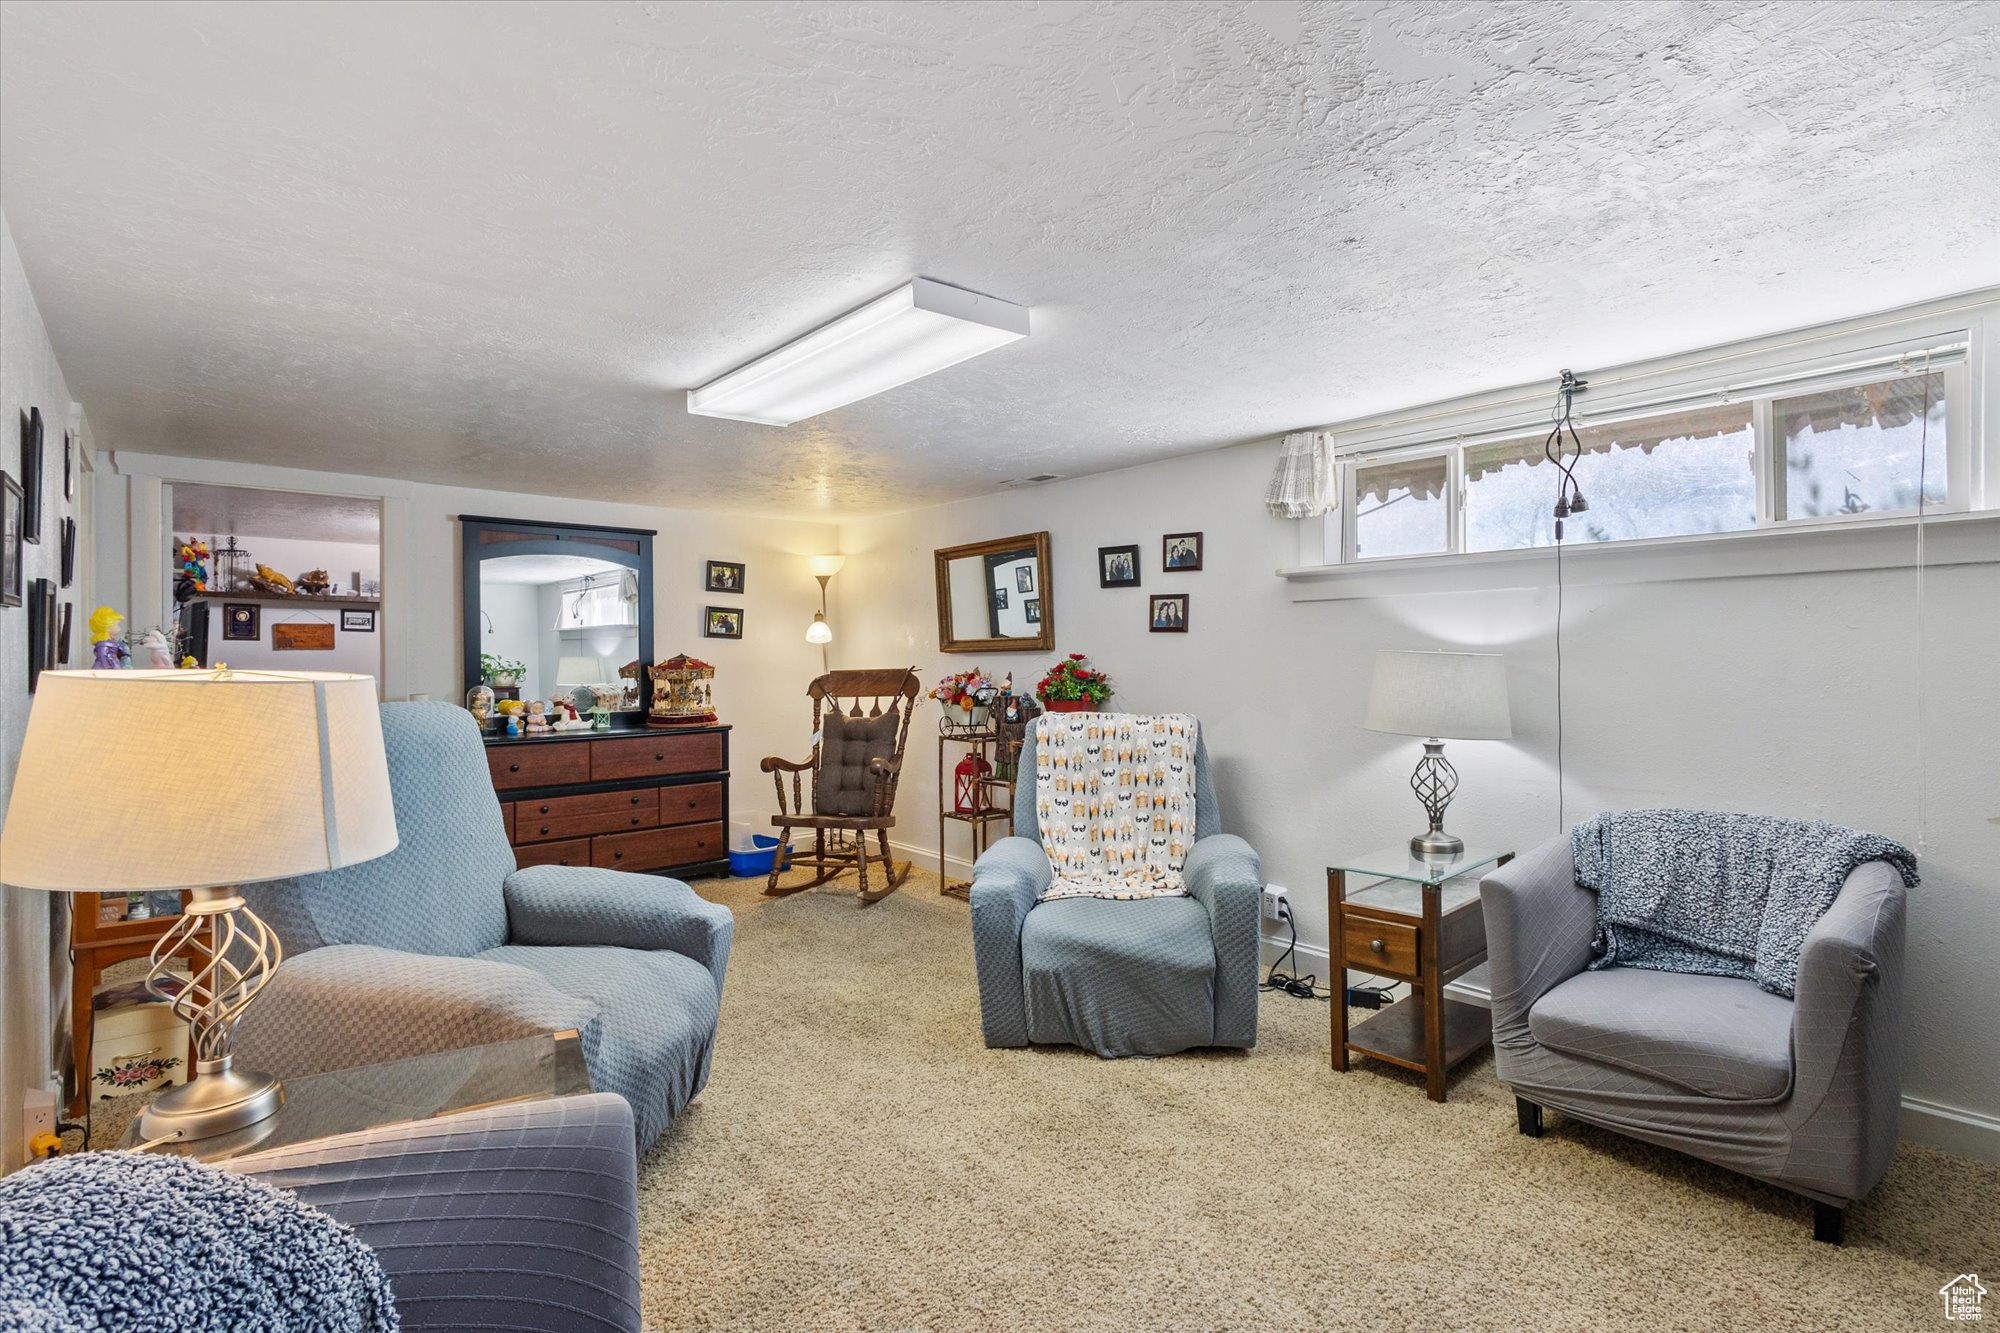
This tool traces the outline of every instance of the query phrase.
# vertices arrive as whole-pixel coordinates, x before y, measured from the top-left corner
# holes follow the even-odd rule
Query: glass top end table
[[[1331,926],[1330,951],[1337,981],[1332,1013],[1332,1068],[1345,1073],[1351,1054],[1362,1054],[1423,1074],[1429,1099],[1444,1102],[1448,1070],[1491,1042],[1490,1012],[1443,996],[1444,985],[1487,959],[1479,887],[1480,874],[1513,859],[1510,850],[1472,848],[1449,858],[1417,858],[1401,843],[1334,863],[1327,868],[1328,915]],[[1349,1028],[1346,977],[1349,968],[1409,984],[1412,993]],[[1349,875],[1374,883],[1348,893]]]
[[[483,1107],[592,1092],[578,1032],[566,1030],[473,1047],[435,1052],[393,1061],[285,1079],[281,1107],[266,1119],[225,1134],[195,1140],[156,1142],[150,1150],[212,1161],[388,1125],[433,1119]],[[128,1150],[145,1146],[136,1115],[119,1145]]]

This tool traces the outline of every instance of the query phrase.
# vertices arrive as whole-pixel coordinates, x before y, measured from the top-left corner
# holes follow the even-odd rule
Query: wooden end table
[[[1482,872],[1512,860],[1512,851],[1471,849],[1451,859],[1418,860],[1404,844],[1342,861],[1327,868],[1328,915],[1336,991],[1332,1005],[1332,1069],[1347,1072],[1350,1053],[1369,1056],[1425,1075],[1428,1099],[1443,1103],[1447,1071],[1491,1042],[1491,1011],[1443,997],[1444,985],[1487,959],[1478,879]],[[1408,983],[1412,993],[1350,1029],[1346,996],[1348,968]],[[1379,881],[1350,894],[1346,883],[1349,874]]]

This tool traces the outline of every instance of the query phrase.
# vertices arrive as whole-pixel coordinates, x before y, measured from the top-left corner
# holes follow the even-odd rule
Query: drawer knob
[[[640,801],[640,797],[635,794],[630,799],[630,804],[637,806]]]
[[[655,757],[656,762],[664,760],[664,752],[656,752]]]
[[[538,807],[538,813],[545,814],[549,813],[550,808],[546,803]]]
[[[630,824],[634,826],[640,825],[641,817],[637,815],[633,815],[630,819]]]
[[[559,864],[565,866],[570,865],[570,860],[568,857],[560,858]]]
[[[546,836],[549,832],[549,826],[544,825],[540,827],[540,833]]]
[[[697,807],[698,803],[697,799],[690,799],[687,803],[688,809],[693,809]]]
[[[622,850],[614,850],[614,859],[623,859],[624,854]]]
[[[1377,954],[1381,954],[1385,952],[1385,941],[1380,938],[1375,938],[1370,940],[1370,946],[1371,951]]]
[[[509,772],[517,772],[520,770],[520,766],[518,762],[509,764]]]

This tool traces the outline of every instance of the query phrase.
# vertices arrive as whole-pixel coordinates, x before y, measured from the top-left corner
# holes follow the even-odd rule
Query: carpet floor
[[[1930,1326],[1942,1316],[1938,1287],[1960,1272],[2000,1273],[2000,1168],[1906,1145],[1884,1184],[1850,1212],[1845,1249],[1814,1244],[1805,1202],[1721,1170],[1553,1115],[1541,1141],[1517,1134],[1512,1101],[1482,1058],[1455,1072],[1447,1104],[1428,1103],[1415,1077],[1366,1060],[1345,1076],[1329,1070],[1326,1005],[1266,994],[1256,1050],[1110,1062],[1072,1049],[988,1050],[981,1044],[967,910],[919,872],[899,893],[865,908],[841,885],[766,900],[759,881],[701,881],[698,892],[735,910],[737,927],[709,1088],[640,1164],[645,1316],[657,1329],[978,1330],[1601,1329],[1609,1321],[1659,1329],[1879,1329]]]

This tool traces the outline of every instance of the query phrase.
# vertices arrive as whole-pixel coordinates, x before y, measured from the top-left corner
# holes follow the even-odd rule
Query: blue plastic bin
[[[779,839],[772,836],[752,835],[754,849],[747,851],[732,848],[727,852],[732,875],[738,877],[766,876],[771,872],[773,860],[779,854]],[[784,868],[789,868],[789,844],[784,847]]]

